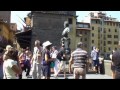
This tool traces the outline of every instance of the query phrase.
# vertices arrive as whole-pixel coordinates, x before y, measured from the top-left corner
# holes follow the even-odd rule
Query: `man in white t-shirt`
[[[32,78],[35,79],[41,79],[41,72],[42,68],[41,70],[42,66],[41,68],[42,54],[41,56],[42,52],[41,54],[42,50],[42,47],[40,46],[40,42],[41,41],[37,40],[35,41],[35,45],[33,53],[33,57],[31,61],[33,62],[31,62],[32,64],[32,69],[31,67],[32,73]]]

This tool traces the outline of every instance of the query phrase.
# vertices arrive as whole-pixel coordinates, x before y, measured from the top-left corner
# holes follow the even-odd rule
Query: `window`
[[[108,50],[111,51],[111,48],[109,46]]]
[[[114,44],[117,45],[118,45],[118,41],[114,41]]]
[[[106,46],[106,42],[104,40],[104,46]]]
[[[114,38],[118,38],[118,35],[114,35]]]
[[[104,28],[104,33],[106,33],[106,28]]]
[[[86,41],[87,41],[87,38],[83,39]]]
[[[110,22],[110,26],[112,26],[112,22]]]
[[[98,27],[98,32],[100,32],[100,27]]]
[[[83,28],[83,24],[79,24],[78,27]]]
[[[94,40],[92,40],[92,43],[94,43]]]
[[[115,32],[117,32],[117,29],[115,29]]]
[[[106,48],[104,48],[104,52],[106,52]]]
[[[100,33],[98,36],[98,39],[100,39]]]
[[[93,50],[93,46],[92,45],[91,50]]]
[[[112,44],[111,41],[108,41],[108,44]]]
[[[98,20],[98,24],[101,24],[100,20]]]
[[[112,30],[109,29],[108,31],[110,32]]]
[[[84,26],[84,28],[88,28],[89,27],[86,23]]]
[[[73,23],[72,18],[68,18],[69,25],[70,24],[72,24]]]
[[[92,37],[94,37],[94,33],[92,33]]]
[[[109,35],[106,37],[111,38],[112,38],[112,35]]]
[[[80,34],[82,34],[82,31],[80,31]]]
[[[109,22],[107,22],[107,25],[109,25]]]
[[[113,26],[115,26],[115,23],[113,23]]]
[[[96,25],[98,23],[96,19]]]
[[[95,20],[91,20],[91,23],[94,24],[95,22]]]
[[[115,48],[115,52],[117,49],[118,48]]]
[[[105,33],[106,33],[105,29],[104,32]]]
[[[94,27],[92,27],[92,30],[94,30]]]

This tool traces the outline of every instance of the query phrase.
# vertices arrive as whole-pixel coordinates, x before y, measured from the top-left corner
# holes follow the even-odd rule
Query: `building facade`
[[[76,38],[74,37],[76,36],[72,35],[76,33],[76,12],[74,11],[31,11],[32,15],[31,21],[32,33],[32,38],[31,47],[33,47],[34,43],[35,40],[38,39],[41,41],[42,44],[43,42],[48,40],[54,44],[52,45],[55,45],[59,47],[60,45],[60,41],[62,36],[62,32],[64,29],[64,21],[68,21],[70,25],[71,32],[69,33],[69,37],[72,38]],[[74,42],[76,41],[70,41],[72,42],[70,46],[73,50],[75,46],[75,44]]]
[[[5,48],[7,44],[13,45],[14,37],[14,32],[11,30],[10,29],[9,24],[8,24],[4,22],[0,22],[0,47]]]
[[[100,54],[106,58],[107,59],[109,58],[109,54],[113,51],[111,50],[117,50],[118,48],[118,43],[120,39],[119,40],[120,32],[119,34],[120,30],[120,22],[115,19],[116,18],[109,17],[105,14],[107,13],[99,12],[98,11],[97,16],[94,16],[94,13],[91,13],[90,19],[91,23],[90,21],[91,25],[91,36],[90,34],[91,39],[90,46],[91,44],[91,49],[92,51],[92,47],[95,46],[98,48],[99,48],[100,52]]]
[[[91,33],[90,23],[78,22],[77,21],[77,25],[75,26],[77,26],[76,31],[76,44],[79,42],[83,42],[83,46],[84,44],[83,49],[86,50],[90,55],[90,47],[89,49],[90,45],[90,31]]]

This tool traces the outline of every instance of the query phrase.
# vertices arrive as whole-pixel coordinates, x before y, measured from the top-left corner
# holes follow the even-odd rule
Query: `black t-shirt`
[[[43,65],[50,65],[51,62],[50,61],[46,61],[45,58],[45,54],[49,55],[48,56],[48,59],[51,59],[50,55],[50,51],[46,50],[43,50],[42,54],[43,60]]]
[[[65,57],[62,56],[65,54],[65,48],[60,48],[57,58],[61,61],[65,61]]]

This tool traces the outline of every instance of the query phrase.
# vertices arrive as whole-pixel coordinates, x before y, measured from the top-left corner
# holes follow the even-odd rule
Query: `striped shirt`
[[[88,55],[87,52],[88,51],[83,50],[80,48],[77,49],[73,52],[72,52],[71,56],[73,60],[74,63],[73,64],[74,69],[75,67],[80,68],[84,68],[86,64]]]

